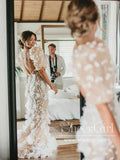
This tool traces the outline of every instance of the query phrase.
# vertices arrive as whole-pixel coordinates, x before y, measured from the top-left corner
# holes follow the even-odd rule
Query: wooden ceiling
[[[14,0],[14,21],[17,22],[63,22],[66,16],[67,7],[70,2],[70,0]]]

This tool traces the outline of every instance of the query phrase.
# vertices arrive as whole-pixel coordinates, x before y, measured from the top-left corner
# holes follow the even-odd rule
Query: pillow
[[[74,98],[78,98],[79,92],[79,91],[76,85],[73,85],[63,90],[58,90],[58,93],[56,94],[54,94],[54,92],[50,90],[48,92],[49,98],[58,98],[56,99],[61,98],[70,99]]]
[[[64,89],[65,92],[70,95],[74,97],[79,97],[79,87],[78,89],[77,85],[73,84],[75,85],[72,85]]]

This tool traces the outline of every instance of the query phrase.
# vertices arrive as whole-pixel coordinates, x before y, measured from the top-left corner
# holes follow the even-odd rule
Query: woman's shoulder
[[[85,50],[83,49],[89,49],[87,48],[91,49],[89,48],[93,49],[91,48],[96,48],[100,46],[105,47],[106,46],[104,41],[103,40],[99,38],[95,38],[94,40],[85,42],[85,43],[77,45],[75,42],[74,49],[74,50],[79,49],[77,50],[81,49]]]
[[[98,38],[96,38],[96,39],[90,42],[89,41],[84,44],[80,45],[76,48],[75,46],[74,49],[75,50],[78,52],[83,53],[81,52],[85,53],[83,52],[88,52],[90,55],[91,51],[93,54],[93,52],[97,54],[99,53],[103,53],[107,51],[108,53],[108,48],[105,42],[102,40]]]
[[[76,47],[75,45],[73,55],[73,60],[76,60],[82,63],[85,62],[94,62],[96,60],[100,60],[98,61],[105,59],[103,58],[109,57],[109,50],[104,41],[100,39],[96,38],[98,39],[95,39],[95,40],[91,42],[87,42],[86,44],[80,45]]]

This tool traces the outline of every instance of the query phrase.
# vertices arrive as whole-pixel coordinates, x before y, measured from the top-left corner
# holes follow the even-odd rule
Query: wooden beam
[[[44,43],[44,28],[41,24],[41,42],[43,51],[45,51],[44,48],[45,50]]]
[[[26,20],[14,19],[14,22],[21,23],[63,23],[64,25],[64,21],[63,20],[59,21],[59,22],[55,20],[56,21],[52,20],[51,21],[49,20],[37,20],[39,19],[33,20]]]
[[[63,25],[42,25],[43,28],[55,28],[60,27],[58,28],[62,27],[65,27],[66,26],[63,22]]]
[[[49,1],[72,1],[70,0],[46,0]],[[46,1],[44,0],[26,0],[29,1]],[[13,0],[16,1],[21,1],[19,0]],[[118,1],[119,1],[120,0],[118,0]]]
[[[39,19],[41,21],[43,13],[44,8],[45,0],[43,0],[42,3],[40,14]]]
[[[58,21],[60,21],[61,16],[63,9],[65,1],[62,1],[61,8],[60,6],[60,11],[58,17]]]
[[[24,5],[24,1],[26,0],[22,0],[21,8],[21,12],[19,21],[22,21],[23,15]]]

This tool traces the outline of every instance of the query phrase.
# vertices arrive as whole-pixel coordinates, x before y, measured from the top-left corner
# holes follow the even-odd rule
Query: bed
[[[80,107],[79,92],[76,85],[73,85],[69,86],[69,87],[62,90],[58,90],[58,93],[55,95],[51,90],[48,92],[49,98],[49,102],[48,109],[50,117],[50,118],[52,121],[55,120],[65,120],[80,119]]]
[[[63,90],[59,90],[57,94],[56,95],[52,92],[54,91],[49,90],[48,94],[49,100],[48,108],[50,117],[50,120],[54,121],[55,120],[73,120],[80,119],[80,106],[79,97],[78,99],[79,92],[77,87],[75,84],[73,79],[71,78],[64,78],[64,88]],[[17,78],[16,81],[16,89],[17,96],[16,94],[17,106],[17,119],[24,119],[25,115],[25,94],[24,96],[25,90],[26,78],[21,76],[22,77]]]

